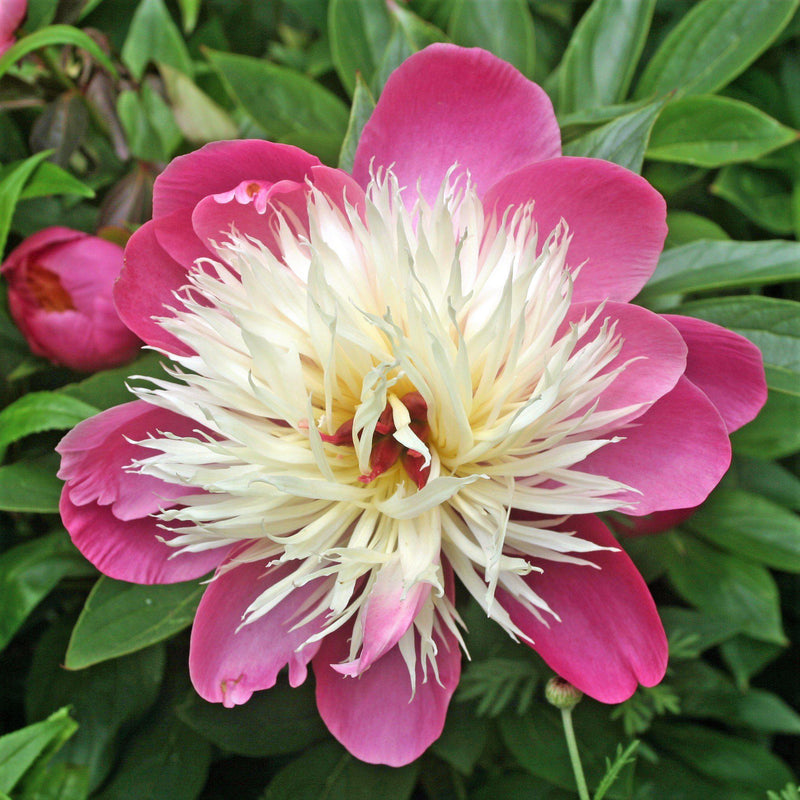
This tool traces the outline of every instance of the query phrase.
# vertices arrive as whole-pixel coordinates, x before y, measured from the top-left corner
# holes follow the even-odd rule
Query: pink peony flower
[[[6,52],[15,42],[15,32],[21,25],[24,20],[27,13],[27,0],[0,0],[0,55]]]
[[[169,378],[137,392],[139,399],[82,423],[62,441],[62,517],[78,548],[107,575],[135,582],[183,581],[217,568],[197,611],[191,639],[190,672],[199,695],[230,707],[271,686],[287,664],[290,684],[299,685],[313,665],[319,711],[333,735],[362,760],[399,766],[417,757],[439,734],[460,673],[461,625],[453,603],[455,578],[504,630],[535,648],[557,673],[591,696],[612,704],[663,678],[667,644],[652,598],[634,566],[596,513],[615,510],[638,516],[701,503],[730,462],[728,429],[754,416],[764,399],[763,371],[758,350],[738,336],[698,320],[663,317],[630,303],[655,268],[666,230],[664,201],[641,177],[604,160],[560,157],[559,132],[549,99],[540,88],[488,52],[435,44],[407,60],[390,78],[359,143],[352,177],[293,147],[261,141],[222,142],[175,160],[155,182],[154,217],[131,238],[116,295],[118,310],[130,328],[173,360]]]
[[[67,228],[51,227],[38,232],[24,241],[10,253],[0,269],[8,284],[8,297],[11,314],[25,336],[32,351],[55,363],[80,371],[95,371],[120,365],[134,357],[142,342],[120,320],[113,303],[112,290],[123,264],[123,248],[109,241]]]

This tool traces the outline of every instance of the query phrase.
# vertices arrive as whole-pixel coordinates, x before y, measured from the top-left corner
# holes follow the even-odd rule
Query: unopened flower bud
[[[12,251],[0,269],[8,285],[8,299],[10,312],[35,354],[75,370],[89,372],[117,366],[131,360],[142,342],[119,320],[112,298],[112,287],[122,268],[124,250],[117,244],[69,228],[51,227],[34,234]]]
[[[559,676],[555,676],[548,681],[545,688],[545,697],[550,704],[561,710],[570,710],[582,700],[583,693],[567,681]]]

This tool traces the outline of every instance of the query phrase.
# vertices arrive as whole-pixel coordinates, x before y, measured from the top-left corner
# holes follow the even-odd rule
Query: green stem
[[[562,718],[565,735],[566,740],[580,800],[591,800],[582,766],[574,731],[572,720],[572,708],[568,709],[562,709]]]

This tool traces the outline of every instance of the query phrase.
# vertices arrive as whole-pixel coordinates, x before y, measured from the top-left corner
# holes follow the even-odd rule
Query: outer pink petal
[[[409,58],[392,73],[384,88],[376,108],[363,130],[355,156],[353,176],[360,185],[366,186],[370,177],[370,167],[392,167],[401,185],[407,187],[407,197],[414,198],[418,181],[426,198],[434,198],[447,171],[456,163],[469,171],[479,193],[483,194],[502,177],[527,164],[560,155],[560,134],[550,100],[541,88],[528,80],[512,66],[483,50],[461,48],[445,44],[434,44]]]
[[[154,452],[126,440],[142,440],[163,431],[189,437],[201,427],[194,421],[142,401],[135,401],[114,407],[80,423],[64,437],[56,449],[63,456],[58,476],[67,482],[65,489],[71,502],[79,506],[94,503],[111,507],[111,511],[119,520],[133,520],[173,505],[173,500],[192,492],[185,487],[124,470],[132,461],[152,456]]]
[[[691,507],[703,502],[730,465],[731,452],[730,443],[724,422],[714,406],[705,394],[684,377],[673,390],[658,401],[644,414],[634,422],[614,433],[626,437],[623,441],[606,445],[575,466],[579,471],[608,476],[639,490],[620,494],[620,499],[634,506],[624,513],[640,516],[662,510]]]
[[[549,627],[539,621],[505,591],[498,591],[497,599],[509,612],[514,623],[533,640],[533,647],[558,674],[590,696],[602,702],[617,703],[628,699],[639,684],[652,687],[664,677],[668,656],[667,640],[654,603],[645,583],[628,556],[621,550],[617,552],[602,551],[587,555],[600,569],[559,562],[537,561],[544,573],[531,573],[524,579],[549,605],[562,621],[548,619]],[[590,517],[571,517],[563,526],[563,530],[576,530],[579,536],[605,547],[617,547],[616,540],[598,518]]]
[[[296,147],[259,140],[237,140],[211,143],[191,153],[174,159],[155,181],[153,203],[153,217],[157,218],[181,209],[192,209],[203,197],[232,189],[244,180],[263,180],[271,182],[282,180],[304,181],[312,166],[320,164],[319,159]]]
[[[158,537],[169,539],[170,535],[152,516],[124,521],[116,518],[109,507],[93,503],[77,506],[70,499],[67,486],[61,494],[60,509],[61,517],[74,543],[83,555],[103,573],[112,578],[139,584],[155,584],[179,582],[197,578],[211,572],[226,555],[227,548],[197,553],[178,554],[177,550],[160,541]]]
[[[756,416],[767,400],[767,388],[761,352],[753,343],[741,336],[720,326],[695,318],[673,315],[664,315],[680,332],[689,347],[686,376],[708,396],[722,416],[729,432],[733,432]]]
[[[586,334],[578,343],[579,347],[597,337],[602,327],[614,325],[615,333],[623,339],[620,352],[601,374],[606,374],[626,364],[625,368],[602,394],[597,409],[601,411],[624,408],[632,405],[653,403],[674,387],[685,370],[687,348],[678,331],[659,315],[641,307],[623,303],[607,302]],[[573,303],[562,326],[562,333],[572,324],[595,313],[598,303]],[[640,409],[631,413],[630,419],[640,416],[644,411]]]
[[[484,199],[485,207],[501,216],[509,206],[518,206],[532,200],[541,244],[562,219],[566,221],[572,237],[567,256],[570,267],[583,265],[574,285],[573,302],[609,299],[626,302],[636,295],[654,271],[667,232],[665,203],[660,194],[638,175],[610,162],[588,158],[563,157],[524,167],[507,176],[489,190]]]
[[[298,686],[306,679],[307,664],[319,649],[319,643],[313,643],[296,652],[306,639],[320,630],[324,620],[318,618],[295,628],[308,610],[304,605],[320,587],[320,581],[315,581],[294,589],[288,597],[260,619],[240,627],[245,611],[254,600],[276,582],[291,573],[295,567],[286,565],[267,573],[265,562],[241,564],[218,574],[206,590],[197,611],[192,631],[189,662],[192,681],[198,693],[209,702],[222,702],[227,708],[246,702],[253,692],[273,686],[280,670],[288,664],[291,686]]]
[[[125,249],[125,264],[114,288],[114,300],[119,316],[126,325],[148,344],[178,355],[188,355],[192,353],[186,346],[156,323],[153,319],[170,316],[167,306],[179,304],[172,294],[187,283],[187,270],[190,264],[182,265],[168,255],[156,239],[154,222],[150,221],[137,230],[130,239]]]
[[[371,590],[362,616],[356,624],[363,624],[363,644],[360,656],[352,662],[333,665],[333,669],[343,675],[354,676],[361,674],[388,651],[395,646],[411,625],[430,594],[431,584],[418,583],[409,589],[404,588],[402,569],[398,560],[388,563],[381,569]]]
[[[355,756],[365,762],[402,766],[416,759],[442,733],[448,705],[460,677],[460,651],[455,637],[448,631],[435,637],[437,645],[438,682],[429,666],[427,681],[423,682],[422,670],[418,660],[416,678],[416,692],[412,695],[408,669],[397,645],[386,653],[364,673],[356,678],[342,676],[330,666],[347,658],[349,650],[348,632],[340,630],[324,638],[323,644],[313,662],[318,709],[330,732]]]

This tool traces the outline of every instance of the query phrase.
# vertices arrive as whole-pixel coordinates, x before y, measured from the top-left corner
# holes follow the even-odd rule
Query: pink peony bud
[[[27,0],[0,0],[0,56],[13,45],[15,41],[14,33],[24,20],[27,13]]]
[[[25,336],[32,351],[58,364],[80,371],[95,371],[119,365],[131,359],[142,343],[120,320],[112,301],[112,287],[123,266],[123,248],[116,244],[69,228],[51,227],[36,233],[11,252],[0,269],[8,284],[9,308],[15,321]]]

